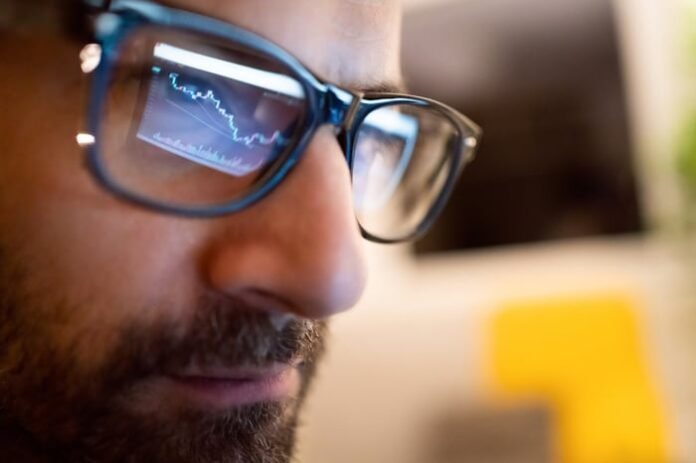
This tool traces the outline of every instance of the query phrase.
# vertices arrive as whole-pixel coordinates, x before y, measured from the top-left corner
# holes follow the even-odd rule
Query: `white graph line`
[[[216,97],[212,89],[205,92],[196,91],[178,83],[179,74],[175,73],[169,73],[169,80],[171,87],[175,90],[185,95],[194,102],[210,102],[221,117],[225,119],[230,130],[229,138],[238,143],[244,144],[248,147],[252,147],[256,144],[265,145],[272,145],[278,143],[285,143],[284,138],[280,132],[276,130],[270,137],[260,133],[255,133],[251,135],[239,135],[239,129],[235,123],[235,116],[231,114],[224,108],[220,99]]]

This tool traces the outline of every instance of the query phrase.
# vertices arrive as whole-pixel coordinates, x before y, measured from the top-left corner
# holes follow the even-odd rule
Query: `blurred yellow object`
[[[490,366],[493,392],[500,400],[520,399],[542,401],[550,406],[555,420],[554,428],[558,454],[562,463],[630,463],[634,462],[669,463],[668,433],[665,409],[646,360],[646,341],[639,327],[637,308],[629,295],[596,296],[510,303],[495,312],[490,327]]]

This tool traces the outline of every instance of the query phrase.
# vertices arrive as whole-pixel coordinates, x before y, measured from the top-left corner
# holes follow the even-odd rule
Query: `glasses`
[[[410,240],[424,233],[444,206],[463,167],[473,158],[482,131],[471,121],[448,106],[428,99],[393,93],[359,93],[322,81],[285,50],[265,39],[221,21],[142,0],[115,0],[95,21],[97,44],[88,45],[82,51],[83,71],[94,74],[87,120],[88,133],[81,133],[77,141],[86,148],[89,169],[102,186],[123,199],[162,212],[191,217],[214,217],[243,210],[265,197],[292,172],[316,131],[323,125],[334,126],[351,173],[353,201],[357,221],[366,239],[386,243]]]

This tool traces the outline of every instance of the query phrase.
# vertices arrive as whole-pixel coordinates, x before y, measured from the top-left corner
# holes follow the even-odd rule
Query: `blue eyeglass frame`
[[[87,147],[87,165],[92,174],[101,185],[117,197],[155,211],[193,218],[210,218],[241,211],[261,200],[280,184],[297,162],[319,127],[328,124],[340,129],[339,137],[352,178],[353,147],[356,133],[369,113],[382,107],[400,104],[427,107],[449,119],[458,132],[457,145],[451,160],[452,166],[441,192],[419,225],[411,232],[402,237],[387,238],[374,235],[364,228],[356,218],[363,237],[371,241],[385,244],[402,242],[416,239],[425,233],[443,209],[465,164],[473,160],[482,132],[476,124],[454,109],[444,104],[427,98],[397,93],[365,93],[351,91],[321,80],[291,54],[276,44],[244,29],[216,19],[187,11],[170,8],[147,0],[114,0],[96,19],[95,35],[102,49],[101,61],[94,71],[87,113],[87,128],[96,141]],[[278,169],[268,178],[251,188],[245,196],[228,202],[206,206],[182,206],[156,200],[123,187],[111,177],[100,156],[99,143],[100,124],[111,75],[121,44],[134,30],[145,26],[171,27],[186,32],[199,33],[213,38],[231,41],[281,63],[303,87],[308,109],[303,127],[297,130],[302,134],[295,147],[287,152]],[[466,140],[472,136],[476,141],[476,146],[465,149]]]

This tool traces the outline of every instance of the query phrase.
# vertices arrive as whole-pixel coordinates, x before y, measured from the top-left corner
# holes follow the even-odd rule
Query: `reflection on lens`
[[[372,111],[360,126],[355,140],[352,165],[354,202],[359,222],[365,231],[374,236],[389,240],[398,240],[409,236],[419,227],[439,198],[449,178],[454,174],[453,169],[456,159],[464,153],[457,153],[460,148],[473,149],[459,142],[462,136],[457,126],[447,117],[434,109],[421,106],[403,104],[388,106]]]
[[[417,139],[419,127],[417,118],[400,112],[394,108],[388,108],[372,112],[366,117],[357,140],[353,165],[354,175],[354,197],[357,209],[365,211],[373,211],[381,208],[389,201],[403,177],[410,162]]]
[[[283,134],[296,117],[297,110],[288,111],[293,99],[298,102],[302,97],[302,88],[291,78],[217,59],[160,42],[153,47],[155,59],[147,104],[137,137],[180,156],[232,175],[240,177],[260,169],[271,161],[289,143]],[[269,91],[283,96],[273,100],[264,93]],[[276,108],[262,106],[285,106]]]
[[[102,157],[111,176],[124,187],[151,198],[182,205],[198,204],[205,205],[228,201],[240,196],[277,165],[292,146],[306,113],[306,103],[302,86],[276,63],[247,51],[227,49],[204,37],[148,29],[135,33],[124,45],[111,84],[107,109],[103,118],[101,144]]]

